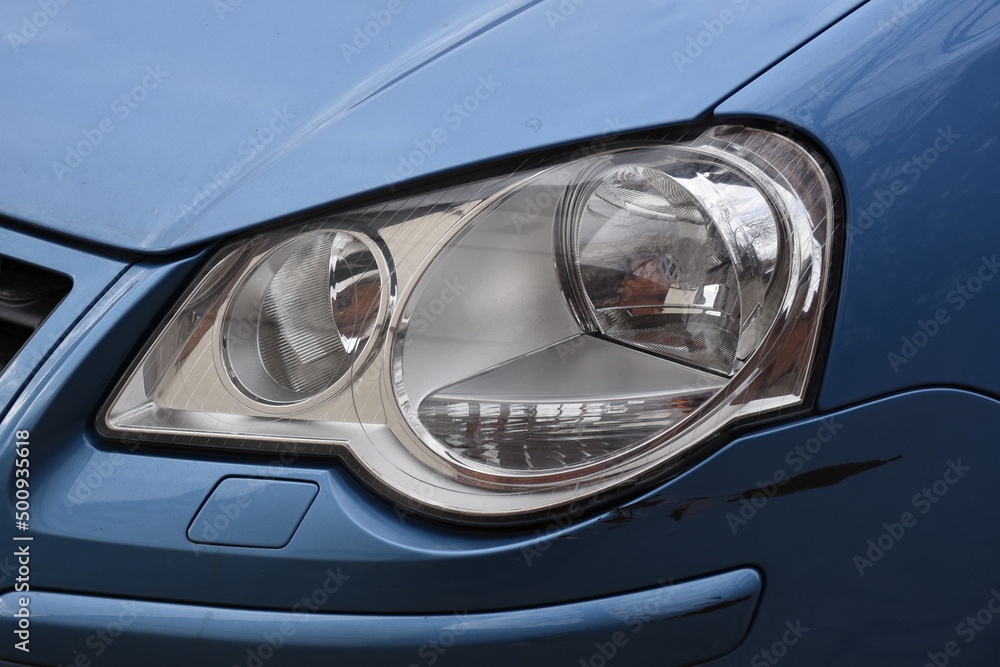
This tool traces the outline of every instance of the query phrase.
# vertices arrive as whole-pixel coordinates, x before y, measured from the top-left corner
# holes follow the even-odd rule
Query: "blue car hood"
[[[806,0],[778,4],[747,0],[656,1],[624,4],[598,0],[471,1],[355,0],[347,4],[305,0],[277,5],[251,0],[181,0],[159,3],[10,0],[0,8],[3,29],[0,124],[0,214],[62,234],[126,250],[166,253],[294,212],[413,178],[539,147],[640,128],[692,120],[859,4],[860,0]]]

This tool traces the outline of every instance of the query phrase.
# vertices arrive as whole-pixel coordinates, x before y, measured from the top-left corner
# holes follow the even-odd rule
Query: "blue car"
[[[994,431],[1000,422],[1000,187],[1000,3],[995,0],[717,0],[623,4],[597,0],[258,2],[203,0],[160,4],[13,0],[0,9],[0,464],[7,545],[0,554],[0,666],[44,666],[399,667],[777,665],[1000,665],[1000,452]]]

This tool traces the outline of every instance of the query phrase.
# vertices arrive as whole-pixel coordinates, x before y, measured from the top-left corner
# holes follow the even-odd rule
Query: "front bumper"
[[[579,656],[587,663],[619,657],[634,666],[686,665],[703,662],[731,652],[745,636],[760,593],[761,578],[754,570],[744,569],[695,581],[600,600],[505,612],[416,616],[387,616],[256,611],[34,592],[31,604],[33,619],[32,658],[47,664],[180,664],[197,655],[198,665],[288,665],[335,664],[344,666],[452,664],[506,667],[513,664],[563,664],[568,656]],[[18,607],[14,592],[0,598],[1,616],[9,637],[17,620],[9,613]]]

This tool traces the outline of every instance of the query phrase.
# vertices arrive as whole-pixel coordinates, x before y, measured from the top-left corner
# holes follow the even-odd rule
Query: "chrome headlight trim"
[[[307,454],[338,456],[372,486],[418,512],[462,522],[524,522],[625,491],[650,478],[663,478],[703,451],[699,447],[731,425],[804,406],[834,279],[834,261],[839,245],[839,190],[831,168],[814,149],[779,134],[745,126],[725,125],[659,142],[636,141],[550,166],[412,196],[235,240],[221,249],[115,391],[98,420],[99,431],[108,438],[243,450],[290,450]],[[420,337],[414,314],[436,267],[488,216],[526,192],[551,194],[553,217],[578,217],[588,175],[657,151],[673,159],[729,170],[754,185],[768,204],[785,243],[777,285],[753,322],[740,332],[747,335],[732,374],[707,372],[702,402],[671,426],[613,452],[561,468],[509,469],[471,457],[439,440],[421,420],[418,404],[430,394],[410,401],[405,360],[408,339]],[[228,372],[224,330],[240,288],[273,250],[307,234],[347,232],[374,250],[382,285],[376,328],[347,374],[321,391],[290,402],[258,400]],[[555,252],[551,264],[552,285],[566,301],[567,315],[590,340],[588,349],[606,345],[638,347],[602,333],[566,258],[576,242],[577,227],[554,218],[546,229]],[[200,324],[207,327],[198,343],[207,344],[217,376],[208,388],[177,382],[197,361],[194,348],[181,355]],[[540,346],[550,351],[568,339]],[[210,413],[199,407],[209,403],[220,408]]]

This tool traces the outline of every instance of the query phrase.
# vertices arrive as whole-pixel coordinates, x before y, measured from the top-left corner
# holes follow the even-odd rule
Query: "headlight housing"
[[[163,443],[337,455],[377,489],[427,514],[463,521],[524,521],[614,494],[650,477],[665,475],[730,423],[802,405],[809,382],[831,283],[839,195],[831,170],[816,153],[785,136],[744,126],[718,126],[663,142],[633,142],[539,168],[391,201],[234,241],[220,250],[116,390],[97,426],[107,437]]]

